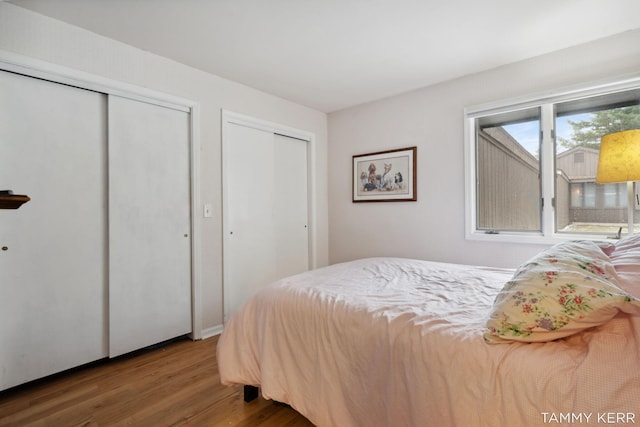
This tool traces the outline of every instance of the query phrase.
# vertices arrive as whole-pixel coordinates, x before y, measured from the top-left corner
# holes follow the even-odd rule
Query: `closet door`
[[[308,199],[307,166],[307,142],[274,133],[274,182],[275,188],[273,206],[273,214],[275,261],[277,268],[277,276],[284,277],[306,271],[309,267]]]
[[[224,200],[225,208],[224,279],[225,321],[243,302],[264,285],[277,279],[308,270],[307,142],[275,134],[271,132],[241,125],[229,123],[224,144]]]
[[[0,210],[0,340],[0,390],[107,356],[106,305],[107,279],[106,264],[107,214],[106,177],[106,97],[102,94],[11,73],[0,71],[0,190],[11,189],[18,194],[26,194],[32,199],[17,210]]]
[[[189,113],[133,100],[109,96],[109,316],[110,356],[115,356],[191,332],[190,156]]]

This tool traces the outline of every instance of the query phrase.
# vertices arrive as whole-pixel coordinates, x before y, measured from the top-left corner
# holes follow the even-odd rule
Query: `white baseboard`
[[[204,329],[202,331],[202,339],[205,339],[221,334],[223,330],[223,325],[217,325],[210,328]]]

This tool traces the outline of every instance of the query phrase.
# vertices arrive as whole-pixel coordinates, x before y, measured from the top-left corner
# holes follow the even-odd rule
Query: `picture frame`
[[[410,147],[363,154],[353,156],[352,163],[352,199],[353,203],[366,202],[388,202],[417,201],[417,147]]]

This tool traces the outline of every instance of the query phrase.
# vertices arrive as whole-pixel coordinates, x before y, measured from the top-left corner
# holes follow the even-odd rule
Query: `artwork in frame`
[[[352,188],[353,202],[380,202],[403,201],[417,201],[416,182],[416,159],[417,147],[409,147],[407,148],[397,149],[353,156],[352,169]]]

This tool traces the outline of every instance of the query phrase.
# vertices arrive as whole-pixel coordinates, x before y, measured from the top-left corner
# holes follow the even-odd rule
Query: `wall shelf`
[[[17,209],[25,203],[31,200],[27,195],[17,195],[13,194],[10,190],[0,191],[0,209]]]

